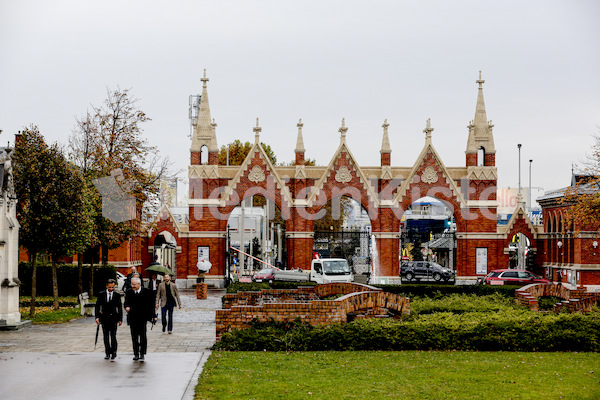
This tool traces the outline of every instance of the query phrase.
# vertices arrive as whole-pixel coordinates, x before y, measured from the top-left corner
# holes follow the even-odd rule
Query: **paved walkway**
[[[221,308],[221,300],[224,290],[209,290],[208,300],[197,300],[193,291],[182,291],[181,296],[183,308],[174,310],[174,326],[172,335],[162,332],[160,319],[151,331],[148,327],[148,352],[145,363],[134,362],[129,328],[124,324],[118,329],[119,354],[114,361],[103,360],[104,352],[101,332],[96,350],[94,344],[96,325],[93,317],[86,317],[64,324],[29,326],[17,331],[0,331],[0,384],[3,400],[40,398],[47,399],[105,399],[133,395],[140,398],[193,399],[197,378],[210,352],[209,348],[215,343],[215,310]]]

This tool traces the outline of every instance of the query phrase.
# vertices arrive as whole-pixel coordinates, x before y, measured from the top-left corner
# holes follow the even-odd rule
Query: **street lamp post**
[[[520,196],[521,192],[521,148],[522,144],[518,144],[517,147],[518,145],[518,193]]]
[[[528,194],[529,214],[531,214],[532,208],[531,188],[531,177],[532,159],[530,159],[529,162],[529,192]],[[530,217],[531,219],[531,216]]]

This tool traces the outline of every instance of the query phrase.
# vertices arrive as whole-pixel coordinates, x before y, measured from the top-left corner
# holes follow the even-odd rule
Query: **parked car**
[[[528,271],[520,269],[500,269],[491,271],[487,276],[478,279],[477,283],[487,285],[525,285],[535,283],[551,283],[551,281],[536,275]]]
[[[119,291],[123,291],[123,287],[125,282],[126,276],[120,272],[117,271],[116,275],[117,275],[116,281],[117,279],[116,289]]]
[[[443,281],[448,281],[454,279],[455,273],[452,269],[444,267],[434,262],[428,261],[408,261],[406,262],[402,262],[401,267],[400,274],[403,279],[407,281],[426,279],[432,279],[437,282]]]
[[[274,279],[274,273],[276,269],[274,268],[265,268],[254,274],[253,279],[254,282],[261,282],[265,281],[268,282],[272,282]]]

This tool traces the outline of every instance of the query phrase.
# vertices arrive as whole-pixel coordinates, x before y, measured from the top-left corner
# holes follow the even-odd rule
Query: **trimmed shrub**
[[[78,288],[79,270],[77,265],[67,264],[59,264],[57,270],[58,288],[59,296],[78,296]],[[37,265],[37,285],[36,296],[52,296],[52,276],[51,265]],[[96,294],[105,289],[106,285],[106,281],[110,278],[116,278],[116,268],[111,265],[104,267],[100,266],[94,266],[94,293]],[[19,289],[21,296],[31,296],[32,270],[30,262],[23,262],[19,264],[19,279],[22,281]],[[89,288],[90,270],[90,265],[83,265],[83,280],[84,292]]]
[[[259,291],[263,289],[295,289],[301,286],[314,286],[318,284],[314,282],[274,282],[270,283],[264,282],[234,282],[227,287],[227,293],[232,293],[252,291]]]
[[[492,286],[490,285],[465,285],[411,284],[404,284],[400,285],[372,285],[380,288],[386,292],[402,295],[409,298],[418,297],[440,298],[446,295],[455,294],[473,294],[479,296],[490,295],[495,293],[499,293],[506,297],[514,298],[515,291],[520,286],[505,285]]]
[[[247,351],[285,351],[394,350],[469,350],[494,351],[600,351],[600,314],[547,314],[511,311],[494,313],[469,313],[458,315],[447,313],[428,314],[417,319],[404,321],[390,320],[357,320],[347,324],[336,324],[317,328],[298,321],[294,324],[270,323],[255,324],[252,328],[225,333],[212,349]]]
[[[459,294],[455,293],[435,299],[428,297],[413,297],[411,300],[411,317],[415,317],[420,315],[446,312],[455,314],[459,314],[477,312],[493,312],[515,310],[519,308],[513,298],[506,297],[502,294],[497,292],[492,294],[480,296],[473,294]]]

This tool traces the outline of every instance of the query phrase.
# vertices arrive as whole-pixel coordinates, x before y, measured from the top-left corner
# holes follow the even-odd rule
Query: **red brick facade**
[[[558,280],[562,282],[589,287],[600,287],[600,235],[598,231],[585,226],[573,226],[568,223],[566,215],[569,205],[561,202],[563,190],[553,195],[545,196],[537,202],[541,203],[544,226],[544,232],[537,241],[539,258],[539,263],[548,279]]]

